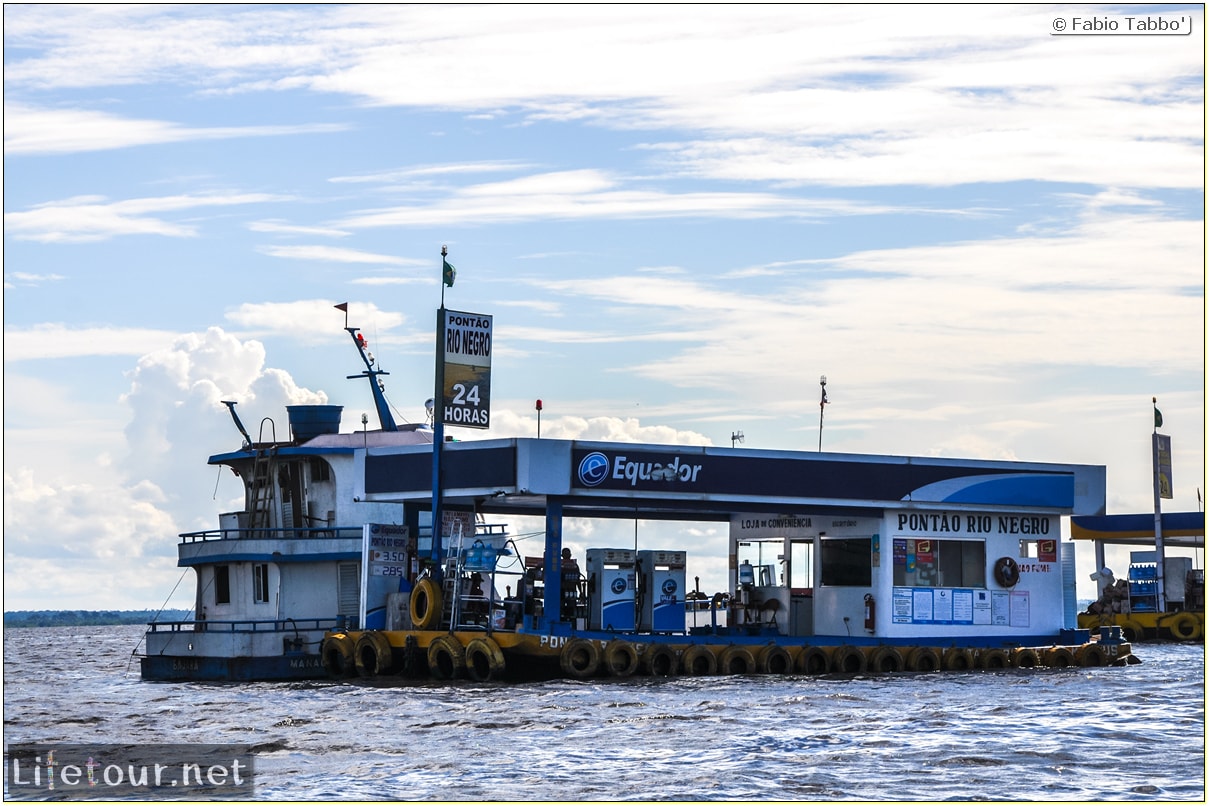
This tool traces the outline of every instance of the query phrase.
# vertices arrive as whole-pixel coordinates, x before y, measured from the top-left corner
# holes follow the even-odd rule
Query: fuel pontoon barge
[[[1062,517],[1105,512],[1105,467],[1097,466],[525,439],[445,443],[441,461],[443,510],[464,512],[465,525],[489,516],[544,516],[542,556],[525,557],[505,535],[446,526],[437,545],[420,533],[420,516],[432,502],[432,447],[359,450],[364,501],[400,503],[407,534],[400,571],[365,570],[364,624],[383,628],[329,633],[323,648],[325,666],[333,676],[406,672],[485,679],[560,674],[581,678],[600,674],[805,673],[1124,664],[1131,650],[1110,627],[1093,643],[1087,630],[1076,629],[1073,544],[1061,540]],[[609,518],[729,523],[728,589],[710,596],[686,590],[701,544],[687,534],[679,545],[589,548],[587,574],[569,574],[561,559],[566,518]],[[383,595],[379,573],[404,577],[397,589]]]

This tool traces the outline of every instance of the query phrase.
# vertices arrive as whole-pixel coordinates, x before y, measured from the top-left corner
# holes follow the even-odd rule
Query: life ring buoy
[[[840,673],[854,674],[865,672],[868,667],[868,660],[865,654],[860,648],[849,645],[843,645],[836,649],[832,657],[832,671]]]
[[[564,647],[560,655],[560,665],[564,673],[573,678],[584,679],[594,676],[599,669],[601,657],[600,649],[596,643],[587,639],[577,638],[569,641]]]
[[[492,638],[483,636],[471,639],[466,646],[464,656],[466,674],[472,680],[478,682],[486,682],[502,679],[506,666],[505,658],[498,644]]]
[[[639,665],[639,655],[633,644],[621,639],[613,639],[608,642],[604,648],[603,659],[605,667],[609,674],[614,677],[628,677],[636,671]]]
[[[787,674],[793,671],[794,667],[793,659],[787,649],[779,645],[771,644],[761,649],[757,657],[757,670],[762,674]]]
[[[429,644],[427,651],[427,659],[430,672],[433,677],[442,680],[454,680],[461,676],[466,666],[465,650],[458,640],[452,635],[440,635]]]
[[[412,592],[409,602],[409,608],[413,629],[420,630],[429,630],[435,627],[441,616],[443,604],[441,591],[437,585],[436,581],[430,577],[426,577],[418,582]]]
[[[997,583],[1001,586],[1007,588],[1012,588],[1019,582],[1020,576],[1020,571],[1018,563],[1011,557],[1005,556],[998,559],[994,566],[994,576]]]
[[[831,654],[827,649],[817,646],[805,646],[795,661],[795,669],[798,673],[808,675],[820,675],[828,672],[831,665]]]
[[[751,651],[743,646],[731,645],[722,651],[718,661],[718,669],[721,674],[728,675],[746,675],[754,673],[756,666],[755,658]]]
[[[941,669],[941,657],[937,649],[927,646],[918,646],[910,650],[906,658],[906,665],[909,670],[915,672],[932,672]]]
[[[661,644],[652,644],[646,649],[641,658],[640,667],[643,672],[649,676],[664,677],[674,676],[678,670],[678,664],[675,652],[668,646]]]
[[[1008,654],[1003,649],[995,648],[980,650],[977,656],[977,664],[978,668],[990,670],[1009,668],[1011,664]]]
[[[717,674],[718,670],[717,658],[709,648],[703,645],[692,645],[685,650],[681,658],[681,667],[683,674],[690,676],[711,676]]]
[[[1080,647],[1075,653],[1075,659],[1080,666],[1087,667],[1100,667],[1108,665],[1109,659],[1108,653],[1103,645],[1096,643],[1089,643]]]
[[[905,667],[905,660],[900,650],[895,646],[883,645],[874,650],[869,659],[869,669],[874,672],[882,673],[901,672]]]
[[[364,632],[356,643],[354,654],[355,664],[358,674],[363,677],[373,677],[389,673],[393,665],[393,653],[391,645],[383,633],[376,631]]]
[[[1034,668],[1040,665],[1040,656],[1034,648],[1022,647],[1014,650],[1011,656],[1012,665],[1017,668]]]
[[[1053,668],[1068,668],[1077,665],[1074,653],[1069,648],[1059,646],[1046,649],[1043,654],[1043,661],[1046,666]]]
[[[944,650],[942,657],[942,666],[945,670],[952,671],[960,671],[975,669],[975,660],[973,652],[969,648],[950,647]]]
[[[1180,612],[1165,624],[1167,628],[1177,640],[1195,640],[1200,638],[1202,633],[1202,627],[1200,622],[1192,612]]]
[[[1132,619],[1123,619],[1120,623],[1121,632],[1124,640],[1131,643],[1141,641],[1145,638],[1145,633],[1143,628],[1140,623]]]
[[[355,669],[354,654],[354,642],[346,634],[335,634],[324,638],[321,644],[321,658],[325,670],[330,677],[338,679],[350,677]]]

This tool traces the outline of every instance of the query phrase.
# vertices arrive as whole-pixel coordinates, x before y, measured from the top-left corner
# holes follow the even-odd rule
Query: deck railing
[[[179,534],[181,543],[189,543],[222,540],[247,539],[347,539],[361,540],[363,535],[363,527],[359,527],[259,528],[224,528]]]
[[[332,617],[334,618],[262,620],[231,620],[211,619],[152,622],[148,624],[148,632],[209,632],[213,633],[292,632],[320,630],[329,631],[345,625],[348,617]]]

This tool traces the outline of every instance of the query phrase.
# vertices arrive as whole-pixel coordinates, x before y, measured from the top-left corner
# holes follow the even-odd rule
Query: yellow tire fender
[[[868,667],[868,658],[860,648],[848,645],[838,647],[832,656],[832,671],[840,673],[854,674],[865,672]]]
[[[996,648],[980,650],[977,655],[977,667],[981,669],[992,670],[1010,668],[1011,662],[1008,653],[1002,649]]]
[[[795,662],[795,669],[798,673],[808,675],[817,675],[826,674],[831,668],[831,653],[829,649],[817,646],[804,646]]]
[[[1074,653],[1068,647],[1056,646],[1045,650],[1043,654],[1043,661],[1046,666],[1054,668],[1068,668],[1077,665]]]
[[[321,644],[321,657],[324,668],[330,677],[338,679],[351,676],[355,670],[354,651],[354,642],[346,634],[334,634],[324,638]]]
[[[458,640],[452,635],[440,635],[429,644],[427,651],[427,660],[430,672],[433,677],[442,680],[451,680],[460,678],[466,666],[465,650]]]
[[[633,674],[638,668],[640,659],[637,650],[633,644],[622,639],[613,639],[606,644],[603,655],[604,666],[610,675],[616,677],[627,677]]]
[[[1163,624],[1176,639],[1189,641],[1200,639],[1203,629],[1201,622],[1192,612],[1180,612]]]
[[[952,671],[959,671],[975,669],[975,659],[974,654],[969,648],[949,647],[944,652],[942,656],[942,665],[945,670]]]
[[[393,667],[393,653],[391,645],[385,635],[377,630],[363,633],[356,643],[354,654],[356,670],[361,677],[373,677],[390,673]]]
[[[757,670],[762,674],[790,674],[794,669],[793,659],[787,649],[779,645],[771,644],[762,648],[757,656]]]
[[[1017,668],[1034,668],[1040,665],[1041,661],[1040,655],[1035,649],[1027,647],[1021,647],[1014,650],[1011,656],[1012,665]]]
[[[906,657],[907,668],[911,671],[918,672],[929,672],[941,670],[941,655],[934,647],[920,646],[912,649]]]
[[[895,646],[884,645],[876,648],[870,655],[868,667],[870,671],[878,673],[902,672],[905,667],[905,660],[900,650]]]
[[[563,648],[560,655],[560,666],[565,674],[576,679],[584,679],[594,676],[599,669],[601,658],[600,647],[593,641],[581,638],[576,638],[569,641]]]
[[[731,645],[722,651],[719,657],[718,664],[719,673],[726,675],[744,675],[753,674],[757,668],[755,658],[751,651],[745,646]]]
[[[1076,662],[1083,667],[1098,667],[1107,666],[1109,662],[1109,654],[1103,645],[1096,643],[1088,643],[1078,648],[1075,653]]]
[[[409,602],[409,608],[413,629],[420,630],[430,630],[436,627],[441,615],[443,605],[441,591],[435,580],[429,577],[421,580],[413,589]]]
[[[469,678],[477,682],[486,682],[502,679],[506,666],[505,658],[499,646],[492,638],[483,636],[471,639],[466,646],[464,655],[466,673]]]
[[[692,645],[685,650],[681,659],[681,667],[683,674],[690,676],[706,676],[718,674],[718,664],[716,656],[706,645]]]
[[[640,667],[643,673],[650,676],[662,677],[675,676],[678,671],[678,660],[675,652],[669,646],[661,644],[650,644],[641,656]]]

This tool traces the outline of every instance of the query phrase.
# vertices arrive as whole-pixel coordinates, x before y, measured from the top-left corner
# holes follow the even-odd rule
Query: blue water
[[[141,627],[9,629],[4,632],[4,743],[242,744],[256,747],[256,794],[266,800],[585,801],[589,800],[916,801],[961,800],[1099,801],[1205,801],[1205,652],[1201,645],[1138,644],[1142,664],[1118,668],[1013,670],[845,677],[716,677],[518,684],[352,683],[232,684],[143,683],[131,654],[141,637]]]

